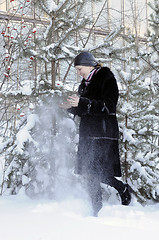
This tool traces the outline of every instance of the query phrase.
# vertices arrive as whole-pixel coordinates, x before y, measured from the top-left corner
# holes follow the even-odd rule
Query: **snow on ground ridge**
[[[134,202],[132,206],[123,206],[120,204],[116,204],[112,205],[105,202],[104,205],[97,218],[90,216],[89,203],[81,199],[70,198],[62,201],[54,201],[41,199],[37,200],[32,200],[20,193],[18,196],[1,197],[0,204],[0,209],[1,213],[0,217],[1,239],[10,240],[104,240],[108,238],[112,240],[119,238],[124,240],[129,239],[140,239],[141,237],[145,240],[157,236],[158,232],[159,208],[159,204],[144,207]]]

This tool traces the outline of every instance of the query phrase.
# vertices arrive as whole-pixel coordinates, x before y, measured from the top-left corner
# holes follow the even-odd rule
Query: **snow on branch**
[[[36,122],[39,122],[38,116],[35,114],[30,114],[27,118],[27,124],[20,130],[19,131],[16,136],[16,151],[20,153],[21,155],[23,152],[24,145],[27,141],[32,142],[37,148],[37,142],[35,142],[33,138],[32,138],[30,134],[30,129],[31,131],[34,126],[35,126]]]
[[[137,143],[137,139],[136,141],[132,135],[136,134],[135,133],[135,131],[131,129],[124,128],[123,131],[123,142],[127,141],[131,144],[136,145]]]
[[[49,16],[50,13],[50,9],[49,11],[48,5],[47,7],[44,3],[44,0],[39,0],[39,3],[44,12],[48,14]]]
[[[49,10],[49,12],[52,12],[57,11],[58,7],[58,6],[55,2],[54,0],[47,0],[47,6]]]
[[[135,43],[132,43],[127,46],[122,47],[118,48],[113,48],[111,52],[111,54],[121,53],[125,51],[127,51],[135,47]]]
[[[43,34],[44,38],[44,40],[46,40],[49,33],[52,27],[52,18],[50,16],[50,22],[49,26],[48,26]]]
[[[69,3],[70,0],[65,0],[59,3],[60,4],[55,4],[54,0],[47,0],[47,2],[49,6],[48,5],[50,13],[60,11],[65,8],[66,4]]]
[[[98,46],[93,47],[88,50],[91,51],[103,48],[112,46],[113,42],[114,39],[122,32],[123,28],[123,27],[118,28],[120,29],[113,30],[109,33],[107,37],[105,38],[103,43],[98,45]]]
[[[85,24],[85,19],[77,22],[80,22],[77,24],[72,25],[70,28],[65,31],[65,35],[60,38],[62,39],[59,39],[58,44],[58,46],[62,44],[62,42],[64,42],[69,35],[70,37],[70,34],[81,27]]]
[[[44,1],[45,2],[44,0],[40,0],[39,3],[42,9],[49,15],[53,14],[57,14],[59,12],[63,11],[66,7],[67,4],[69,4],[69,2],[71,6],[71,9],[75,8],[75,7],[81,3],[83,2],[81,1],[76,1],[73,5],[72,1],[71,4],[70,2],[70,1],[71,0],[66,0],[60,1],[57,5],[54,0],[47,0],[45,5]]]
[[[114,37],[115,39],[118,35],[119,37],[119,35],[123,30],[123,26],[120,27],[120,28],[112,30],[105,39],[104,41],[106,42],[114,40]]]

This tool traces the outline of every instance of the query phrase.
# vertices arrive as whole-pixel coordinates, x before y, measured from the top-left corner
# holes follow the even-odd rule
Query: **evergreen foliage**
[[[136,195],[141,202],[145,202],[150,199],[159,202],[159,191],[158,187],[159,175],[159,144],[158,146],[159,138],[159,134],[158,130],[159,126],[159,101],[157,97],[159,88],[158,87],[158,31],[159,27],[155,24],[158,20],[158,14],[159,6],[156,0],[154,2],[153,9],[154,11],[151,15],[150,24],[153,32],[149,31],[148,43],[145,47],[141,45],[136,46],[136,38],[130,35],[127,41],[131,44],[135,46],[132,50],[126,52],[126,61],[124,70],[118,67],[117,70],[120,80],[121,90],[119,105],[119,113],[121,137],[121,148],[123,167],[123,172],[125,179],[131,186]]]
[[[85,12],[91,1],[71,0],[56,1],[52,0],[34,0],[26,6],[25,1],[23,11],[19,5],[17,11],[22,17],[25,10],[35,8],[42,22],[45,15],[45,20],[41,26],[33,24],[26,26],[23,18],[17,28],[15,24],[9,25],[2,24],[0,27],[2,31],[1,40],[4,44],[0,57],[3,63],[0,70],[3,77],[0,85],[1,93],[0,97],[1,109],[1,136],[0,153],[1,169],[0,173],[1,181],[1,195],[5,193],[16,194],[23,188],[30,197],[46,195],[55,199],[59,180],[65,188],[65,182],[70,181],[72,185],[78,177],[73,174],[78,139],[77,128],[73,121],[67,113],[59,110],[58,105],[69,93],[68,86],[76,83],[70,71],[72,60],[76,54],[84,50],[92,52],[99,62],[110,64],[117,77],[120,88],[120,98],[118,108],[118,115],[120,131],[121,160],[124,180],[128,182],[132,188],[139,201],[146,203],[148,199],[159,202],[159,190],[158,186],[159,178],[159,134],[158,130],[159,108],[158,92],[159,88],[158,74],[159,68],[158,62],[159,44],[158,39],[159,5],[157,0],[150,4],[153,10],[150,19],[150,27],[145,45],[140,43],[138,36],[122,34],[123,27],[113,29],[95,45],[92,39],[92,30],[94,26],[91,18],[85,16]],[[83,32],[84,25],[90,27],[90,32]],[[64,83],[69,75],[69,82]],[[10,38],[14,32],[14,39]],[[38,75],[34,74],[38,70]]]

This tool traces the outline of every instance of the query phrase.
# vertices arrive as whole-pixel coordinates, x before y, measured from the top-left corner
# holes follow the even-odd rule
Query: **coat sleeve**
[[[78,113],[81,115],[87,115],[85,114],[96,115],[103,114],[103,113],[108,115],[116,112],[116,106],[118,98],[118,89],[117,85],[116,80],[112,72],[110,70],[109,75],[108,73],[106,77],[103,77],[100,94],[101,94],[100,99],[93,98],[91,99],[84,97],[80,97],[80,100],[78,106]]]
[[[91,104],[91,102],[88,98],[82,97],[81,96],[79,102],[78,107],[72,107],[67,110],[70,114],[71,112],[75,117],[76,115],[80,116],[89,114],[89,104]]]

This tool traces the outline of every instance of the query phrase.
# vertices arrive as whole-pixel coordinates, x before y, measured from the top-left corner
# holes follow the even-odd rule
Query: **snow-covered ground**
[[[134,197],[133,198],[130,206],[122,206],[115,192],[110,188],[103,184],[102,187],[105,191],[105,196],[103,206],[98,217],[91,217],[91,209],[88,197],[82,185],[82,178],[72,174],[70,177],[70,169],[67,169],[66,159],[67,153],[66,140],[72,138],[67,131],[72,133],[76,127],[72,119],[64,119],[60,124],[62,135],[58,140],[56,145],[58,146],[57,151],[60,149],[60,155],[57,154],[57,164],[59,165],[54,192],[56,196],[56,200],[40,199],[31,199],[24,194],[24,189],[22,188],[17,196],[6,196],[4,195],[0,197],[0,239],[5,240],[108,240],[114,240],[118,239],[125,240],[142,240],[158,239],[159,209],[159,204],[143,206],[138,203]],[[36,144],[36,143],[29,132],[38,120],[36,114],[30,114],[27,119],[27,124],[17,133],[17,146],[18,152],[23,153],[23,146],[26,141]],[[108,199],[106,193],[111,193]],[[1,164],[3,166],[3,157],[2,155]],[[69,140],[67,144],[71,144]],[[23,177],[23,185],[24,183],[24,175]],[[3,167],[0,173],[3,172]],[[49,126],[49,124],[44,125]]]
[[[130,206],[122,206],[118,203],[112,204],[108,203],[104,203],[104,205],[100,212],[98,217],[90,217],[90,208],[88,202],[81,199],[69,198],[62,201],[55,202],[50,200],[31,200],[22,193],[17,196],[4,196],[0,198],[0,238],[3,240],[107,240],[105,239],[113,240],[120,239],[124,240],[129,239],[158,239],[159,209],[159,204],[155,205],[151,205],[144,207],[140,205],[135,201],[132,202]]]

